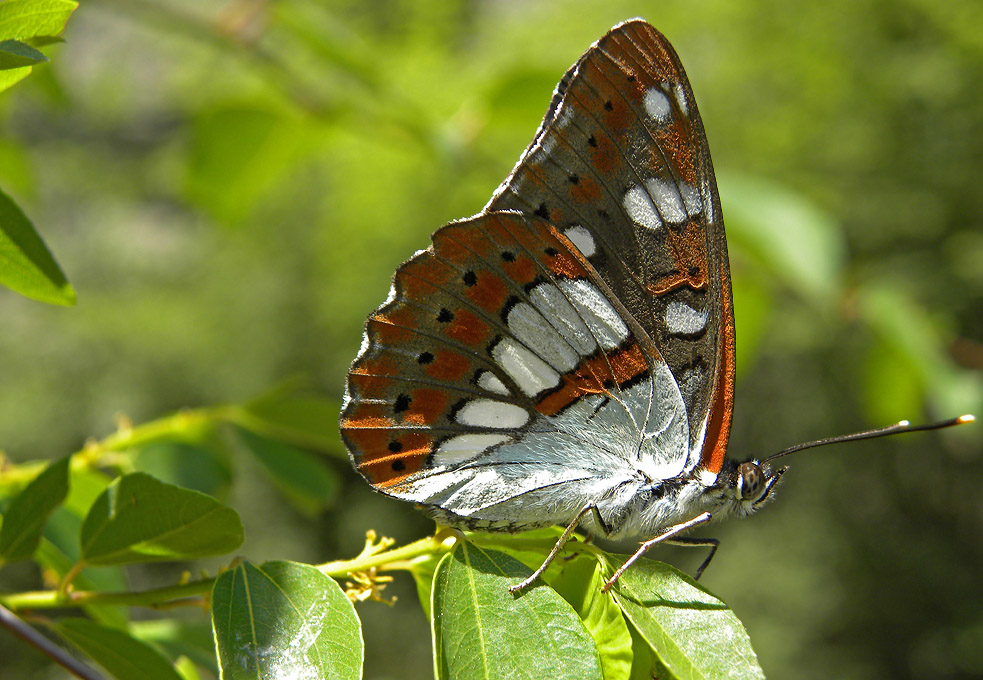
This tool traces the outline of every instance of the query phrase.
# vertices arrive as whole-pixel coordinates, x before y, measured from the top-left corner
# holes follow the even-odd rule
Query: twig
[[[0,605],[0,625],[6,628],[74,675],[83,680],[105,680],[103,676],[78,660],[18,617],[2,605]]]

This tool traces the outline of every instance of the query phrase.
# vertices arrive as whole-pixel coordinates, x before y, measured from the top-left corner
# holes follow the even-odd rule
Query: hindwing
[[[364,348],[352,366],[340,429],[357,468],[376,489],[430,507],[432,514],[458,525],[486,528],[526,528],[566,521],[590,498],[608,498],[617,488],[675,477],[695,465],[688,447],[688,426],[680,392],[659,352],[570,240],[543,221],[517,213],[488,213],[446,226],[433,234],[433,245],[398,268],[389,300],[368,318]]]

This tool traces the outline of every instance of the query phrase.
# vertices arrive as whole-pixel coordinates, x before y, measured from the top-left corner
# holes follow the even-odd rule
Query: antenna
[[[913,426],[907,419],[887,427],[832,437],[796,445],[788,448],[765,458],[763,462],[770,461],[805,449],[845,442],[876,438],[907,432],[911,432],[942,429],[958,425],[970,423],[975,420],[975,416],[967,414],[958,417],[932,423]]]

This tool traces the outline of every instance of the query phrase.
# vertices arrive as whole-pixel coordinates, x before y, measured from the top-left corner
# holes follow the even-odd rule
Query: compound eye
[[[764,482],[763,476],[758,465],[750,462],[740,465],[739,472],[741,476],[741,495],[742,499],[756,499],[761,492]]]

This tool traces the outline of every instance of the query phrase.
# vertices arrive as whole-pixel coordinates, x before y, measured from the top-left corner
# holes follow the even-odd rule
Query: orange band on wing
[[[714,401],[710,409],[706,435],[703,446],[700,463],[703,468],[717,474],[723,465],[730,432],[733,409],[735,373],[735,338],[731,294],[730,287],[726,278],[726,265],[722,263],[721,282],[722,296],[721,339],[718,349],[718,366],[717,379],[714,391]]]
[[[599,354],[586,359],[573,371],[562,376],[563,380],[560,386],[543,397],[535,406],[538,411],[549,416],[555,415],[583,396],[606,393],[616,385],[622,387],[648,370],[648,366],[639,345],[634,344],[626,348],[616,350],[609,354]]]

